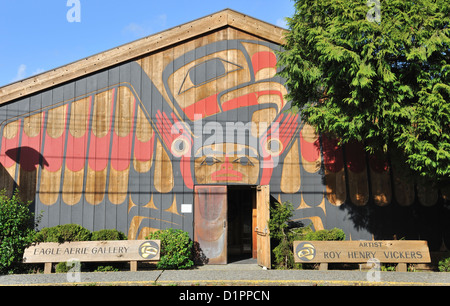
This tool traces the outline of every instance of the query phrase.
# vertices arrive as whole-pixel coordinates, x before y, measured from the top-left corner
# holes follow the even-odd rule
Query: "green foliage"
[[[36,235],[35,240],[37,242],[56,242],[60,243],[74,241],[90,241],[113,240],[128,240],[125,234],[115,229],[105,229],[97,231],[92,232],[78,224],[67,224],[65,225],[58,225],[54,227],[50,227],[41,229]]]
[[[101,230],[92,232],[91,241],[95,241],[112,240],[127,240],[127,236],[123,233],[115,229],[105,229]]]
[[[70,271],[71,269],[75,267],[76,263],[74,262],[68,264],[67,262],[59,262],[55,267],[55,272],[58,273],[66,273]]]
[[[439,261],[438,268],[440,272],[450,272],[450,257],[443,259]]]
[[[34,214],[31,213],[27,203],[22,202],[19,196],[19,192],[16,190],[12,197],[7,197],[5,189],[0,192],[0,273],[14,272],[18,267],[18,265],[22,260],[24,250],[33,242],[35,234]]]
[[[330,230],[323,229],[325,230],[313,231],[312,231],[306,234],[302,240],[311,241],[340,241],[345,240],[345,234],[343,230],[338,228],[334,228]]]
[[[275,267],[279,269],[286,269],[293,268],[295,264],[292,249],[295,238],[295,232],[291,230],[288,223],[293,215],[293,205],[289,202],[282,203],[277,203],[272,207],[270,207],[270,218],[269,223],[270,237],[278,241],[278,245],[272,249],[275,256]]]
[[[275,205],[270,207],[270,214],[269,227],[271,239],[272,238],[279,240],[282,240],[289,236],[289,227],[288,222],[293,215],[293,206],[288,200],[287,202],[281,203],[276,202]]]
[[[269,221],[270,236],[278,242],[277,246],[272,249],[275,256],[275,264],[276,268],[281,269],[299,268],[302,264],[295,264],[293,250],[293,241],[326,241],[345,240],[345,234],[343,230],[335,228],[330,230],[326,230],[312,231],[311,226],[299,227],[299,225],[290,221],[293,215],[293,205],[289,202],[285,202],[283,203],[277,203],[269,209],[271,218]]]
[[[161,240],[160,260],[156,266],[160,269],[186,269],[191,268],[194,264],[192,260],[193,254],[193,243],[188,233],[181,230],[169,228],[171,229],[161,230],[149,234],[145,239],[150,239]]]
[[[54,227],[44,228],[37,233],[35,241],[38,242],[57,242],[59,243],[75,241],[90,241],[92,233],[87,229],[77,224],[68,224],[64,225],[58,225]]]
[[[93,271],[96,272],[118,272],[119,270],[119,269],[113,266],[109,265],[110,266],[99,266]]]
[[[381,1],[380,14],[381,19],[373,18],[373,8],[369,8],[368,1],[352,0],[295,0],[295,15],[288,19],[289,31],[286,37],[285,51],[280,54],[281,76],[287,79],[286,83],[293,106],[301,110],[302,119],[315,127],[320,133],[327,133],[341,140],[341,144],[356,141],[363,141],[367,151],[372,154],[389,153],[391,159],[425,181],[444,184],[449,182],[450,174],[450,2],[446,0],[420,0],[416,1],[388,0]]]
[[[73,265],[73,264],[69,266],[66,262],[60,262],[56,265],[55,270],[55,272],[58,273],[67,273]]]

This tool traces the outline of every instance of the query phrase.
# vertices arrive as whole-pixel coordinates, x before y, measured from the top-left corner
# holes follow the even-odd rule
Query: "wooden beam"
[[[52,262],[46,262],[44,265],[44,274],[51,274],[52,270]]]
[[[249,33],[253,35],[261,38],[281,45],[285,44],[285,35],[287,32],[287,30],[274,25],[270,24],[249,16],[230,10],[228,16],[228,25]]]

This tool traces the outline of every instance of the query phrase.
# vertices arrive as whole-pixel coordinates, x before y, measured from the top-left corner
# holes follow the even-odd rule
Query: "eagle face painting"
[[[23,197],[34,202],[37,209],[45,212],[43,223],[47,226],[70,222],[79,223],[89,228],[115,227],[127,232],[130,238],[135,238],[155,229],[170,227],[181,227],[185,219],[179,212],[187,191],[192,190],[195,184],[269,184],[274,170],[279,165],[300,125],[297,115],[281,112],[289,107],[284,98],[287,92],[281,79],[277,75],[277,59],[275,51],[280,47],[267,42],[246,40],[220,40],[212,43],[196,42],[187,44],[133,61],[33,96],[17,103],[15,116],[10,116],[2,122],[1,170],[11,178],[5,184],[19,186]]]
[[[279,116],[286,103],[284,97],[287,93],[280,78],[276,77],[277,67],[277,60],[273,45],[267,43],[248,41],[233,41],[225,40],[197,48],[175,59],[163,72],[164,89],[176,112],[183,118],[183,122],[188,123],[182,136],[181,129],[175,131],[171,129],[172,134],[180,134],[179,138],[166,138],[173,143],[166,143],[167,147],[172,149],[172,154],[188,155],[196,159],[194,175],[196,183],[203,184],[228,183],[256,184],[262,181],[270,182],[271,171],[278,163],[278,158],[289,143],[298,126],[297,121],[292,126],[294,116],[287,116],[291,120],[282,120],[283,116]],[[289,135],[280,139],[279,131],[284,128]],[[191,179],[187,179],[186,185],[190,185]],[[182,172],[184,178],[189,174]]]

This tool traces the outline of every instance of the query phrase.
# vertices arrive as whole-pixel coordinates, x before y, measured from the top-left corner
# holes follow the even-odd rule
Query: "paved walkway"
[[[265,270],[254,264],[249,265],[237,264],[231,264],[224,266],[206,266],[188,270],[155,270],[132,272],[113,272],[81,273],[77,275],[67,274],[40,274],[6,275],[0,276],[0,286],[10,285],[17,286],[87,285],[115,285],[119,286],[178,285],[213,285],[218,286],[233,285],[237,286],[246,285],[271,286],[377,286],[450,286],[450,273],[434,272],[380,272],[379,277],[360,271],[345,271],[289,270]]]

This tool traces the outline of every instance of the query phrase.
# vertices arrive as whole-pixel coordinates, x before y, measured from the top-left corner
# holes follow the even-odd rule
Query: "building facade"
[[[284,82],[277,74],[277,52],[281,52],[285,30],[230,10],[225,10],[215,14],[56,69],[23,81],[0,88],[0,174],[0,185],[11,194],[18,187],[23,200],[29,201],[37,214],[43,212],[40,228],[75,222],[91,230],[115,228],[127,234],[130,239],[143,239],[148,233],[159,229],[174,228],[185,230],[198,242],[211,262],[224,263],[232,255],[250,254],[259,258],[258,250],[267,240],[268,201],[290,201],[295,209],[294,220],[317,230],[338,227],[345,231],[348,239],[360,240],[404,238],[428,240],[431,251],[446,250],[450,245],[450,190],[438,190],[409,181],[388,160],[366,155],[360,143],[339,147],[336,140],[317,134],[312,127],[301,122],[299,114],[291,111]]]

